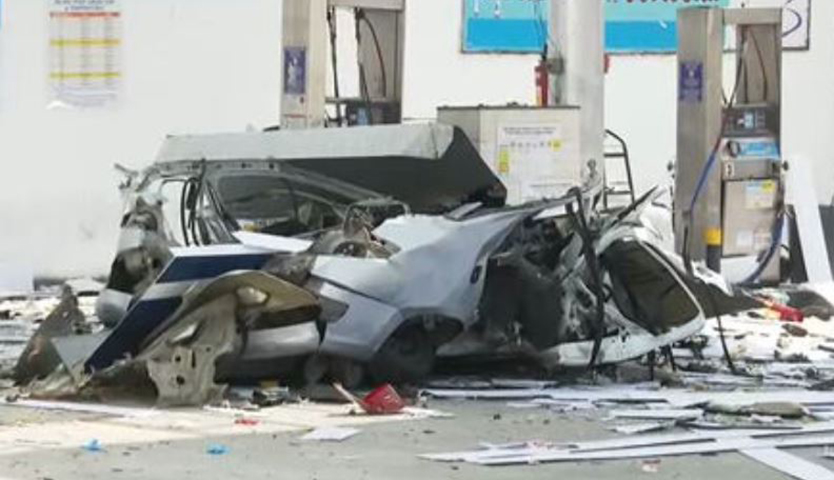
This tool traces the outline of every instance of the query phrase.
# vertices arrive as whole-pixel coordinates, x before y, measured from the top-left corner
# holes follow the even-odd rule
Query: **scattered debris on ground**
[[[124,226],[142,233],[138,249],[121,251],[107,284],[82,278],[29,296],[0,299],[0,407],[103,415],[128,428],[106,435],[65,425],[57,427],[58,445],[105,453],[113,445],[173,438],[205,428],[230,435],[293,431],[295,441],[341,443],[359,434],[366,422],[450,418],[449,414],[428,408],[436,400],[496,402],[503,409],[484,416],[484,422],[507,423],[508,411],[532,410],[559,418],[597,421],[614,439],[559,442],[544,438],[459,452],[421,455],[426,460],[495,466],[633,459],[644,473],[659,473],[667,456],[734,452],[799,478],[827,478],[830,472],[787,451],[795,447],[826,447],[834,443],[834,308],[827,302],[832,286],[757,289],[729,288],[720,277],[699,268],[689,272],[680,258],[663,251],[639,217],[641,202],[618,214],[602,217],[582,210],[582,191],[574,198],[521,207],[488,209],[462,204],[443,215],[405,215],[386,200],[376,199],[316,240],[245,235],[241,244],[179,248],[164,244],[158,206],[136,197]],[[12,440],[0,438],[11,450],[30,448],[23,441],[47,448],[41,427],[21,425]],[[401,272],[419,269],[429,254],[448,259],[449,273],[427,272],[417,284]],[[183,281],[203,261],[230,267]],[[208,456],[229,455],[230,446],[215,442],[205,446]],[[455,254],[467,256],[475,270],[463,269]],[[374,221],[371,214],[381,208],[396,213]],[[567,211],[555,219],[544,214],[554,208]],[[454,373],[455,366],[466,364],[468,373]],[[499,376],[489,362],[502,363]],[[426,285],[438,286],[424,297]],[[165,177],[153,170],[152,181]]]

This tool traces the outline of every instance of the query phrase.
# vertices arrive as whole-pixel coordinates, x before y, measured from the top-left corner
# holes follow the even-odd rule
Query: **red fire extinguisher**
[[[534,68],[537,103],[537,106],[544,107],[548,106],[550,102],[550,98],[549,94],[550,88],[550,69],[546,51],[541,55],[539,63]],[[603,58],[603,70],[604,74],[608,74],[611,66],[611,59],[610,55],[606,53]]]
[[[535,74],[535,78],[537,101],[537,105],[541,107],[548,106],[549,100],[549,91],[550,87],[549,72],[546,55],[542,55],[539,62],[534,69]]]

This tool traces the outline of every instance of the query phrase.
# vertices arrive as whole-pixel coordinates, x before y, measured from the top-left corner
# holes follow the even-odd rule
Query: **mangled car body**
[[[624,211],[601,215],[594,208],[600,190],[598,177],[558,198],[514,206],[504,206],[505,189],[463,133],[454,127],[430,124],[168,138],[156,163],[142,172],[129,172],[122,188],[127,203],[119,246],[107,290],[100,296],[98,314],[113,330],[82,363],[87,375],[97,376],[138,362],[167,404],[207,401],[215,378],[265,377],[302,371],[308,381],[326,376],[353,384],[366,372],[378,380],[409,381],[429,374],[436,356],[506,351],[524,352],[549,365],[579,366],[617,362],[636,357],[697,333],[704,323],[703,282],[720,286],[720,281],[700,270],[688,275],[681,261],[658,247],[652,230],[640,222],[641,208],[651,201],[651,194]]]

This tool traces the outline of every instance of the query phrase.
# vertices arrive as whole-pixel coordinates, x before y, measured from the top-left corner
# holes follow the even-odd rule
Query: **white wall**
[[[407,4],[404,103],[404,116],[416,118],[434,117],[436,106],[452,105],[501,104],[511,102],[528,104],[535,101],[534,77],[533,70],[537,60],[536,55],[461,54],[462,22],[462,8],[460,0],[410,0]]]
[[[250,123],[260,126],[277,123],[280,77],[280,1],[274,0],[123,0],[124,26],[124,89],[121,102],[113,109],[84,111],[47,110],[47,2],[43,0],[4,0],[0,33],[0,260],[31,263],[39,274],[106,273],[114,249],[121,207],[117,189],[119,179],[112,167],[114,161],[133,166],[148,165],[166,133],[242,130]]]
[[[150,162],[165,133],[241,130],[248,124],[262,127],[276,122],[280,87],[280,0],[124,0],[125,91],[119,108],[105,111],[46,111],[46,25],[44,0],[4,0],[3,24],[0,28],[0,260],[30,261],[41,274],[97,273],[105,271],[112,255],[120,208],[112,162],[141,166]],[[432,118],[438,105],[530,103],[534,100],[533,67],[537,59],[530,55],[465,55],[460,53],[461,9],[459,0],[408,0],[404,115],[409,118]],[[667,180],[666,165],[675,155],[676,81],[675,57],[667,56],[614,56],[607,80],[607,125],[628,139],[639,189]],[[834,149],[834,36],[834,1],[813,1],[811,51],[786,53],[784,61],[784,151],[788,157],[804,157],[814,162],[816,185],[820,198],[827,200],[834,192],[834,171],[828,157]]]

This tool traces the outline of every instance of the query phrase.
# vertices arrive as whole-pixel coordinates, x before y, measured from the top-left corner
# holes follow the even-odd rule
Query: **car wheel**
[[[397,330],[383,345],[371,361],[368,369],[372,378],[379,383],[407,383],[419,381],[431,373],[435,362],[436,349],[429,335],[421,325],[406,325]]]

